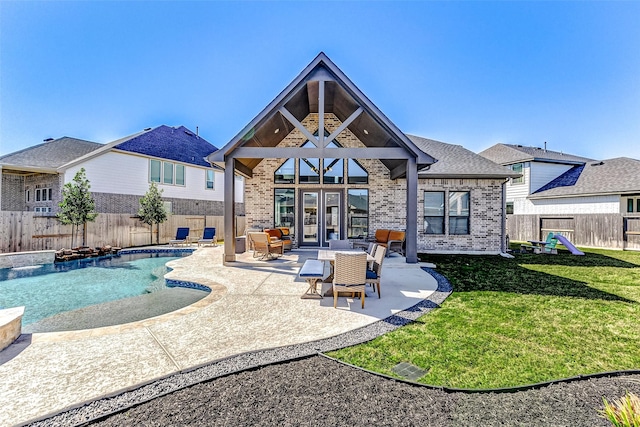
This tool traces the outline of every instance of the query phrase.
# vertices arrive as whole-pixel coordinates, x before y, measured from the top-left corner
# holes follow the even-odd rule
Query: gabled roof
[[[218,148],[183,126],[175,127],[162,125],[155,128],[133,134],[106,144],[99,149],[60,167],[60,169],[65,169],[111,150],[118,150],[153,157],[206,167],[211,166],[204,158]]]
[[[271,148],[276,147],[295,127],[286,116],[290,113],[299,123],[311,113],[319,113],[320,80],[324,81],[324,113],[332,113],[344,124],[349,118],[354,119],[346,126],[365,146],[371,148],[400,147],[415,156],[418,165],[427,165],[433,162],[432,157],[417,148],[351,81],[325,54],[321,52],[280,94],[225,146],[208,157],[209,162],[221,163],[233,151],[242,147]],[[246,172],[251,170],[263,159],[255,158],[236,158]],[[391,171],[403,166],[403,162],[396,159],[384,159],[380,159]],[[363,113],[357,114],[359,107]]]
[[[503,165],[531,161],[535,161],[551,163],[572,164],[583,164],[594,160],[583,157],[550,150],[538,147],[526,147],[521,145],[507,144],[497,144],[479,153],[482,156],[496,163]]]
[[[530,199],[536,199],[579,196],[640,194],[640,160],[623,157],[585,164],[583,168],[577,167],[571,169],[528,197]]]
[[[418,174],[420,178],[499,178],[518,177],[521,175],[505,167],[497,164],[459,145],[455,145],[411,135],[407,135],[413,142],[420,149],[434,157],[437,161],[427,169],[422,169]]]
[[[7,170],[14,170],[17,172],[34,172],[55,173],[58,167],[75,159],[100,148],[104,144],[68,137],[62,137],[15,152],[0,157],[0,165]]]

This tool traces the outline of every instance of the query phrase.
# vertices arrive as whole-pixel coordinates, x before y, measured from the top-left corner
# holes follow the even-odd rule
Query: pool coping
[[[92,337],[116,334],[133,329],[148,327],[178,317],[190,314],[208,306],[222,298],[226,293],[218,284],[212,281],[208,284],[167,278],[171,274],[180,274],[182,267],[172,259],[164,264],[171,270],[164,276],[168,287],[174,286],[209,291],[208,295],[192,304],[170,312],[132,322],[100,327],[67,331],[37,332],[32,334],[31,342],[54,342],[81,339],[87,337]],[[124,249],[120,251],[120,255],[140,253],[166,253],[171,252],[192,253],[197,249],[191,248],[148,248],[144,249]]]

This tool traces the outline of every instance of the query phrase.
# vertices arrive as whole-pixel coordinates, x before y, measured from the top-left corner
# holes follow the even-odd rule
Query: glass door
[[[302,198],[303,201],[302,206],[303,211],[301,216],[303,221],[302,228],[303,232],[299,243],[304,246],[319,246],[319,224],[318,220],[319,206],[319,191],[303,191]]]
[[[341,227],[341,223],[340,219],[341,215],[340,192],[324,192],[324,202],[325,224],[324,241],[327,242],[330,240],[339,240],[342,238]]]
[[[300,246],[328,246],[328,240],[335,240],[344,239],[343,232],[342,193],[338,191],[308,190],[301,191],[302,207],[301,218],[302,224],[299,225],[303,231],[302,236],[298,239]]]

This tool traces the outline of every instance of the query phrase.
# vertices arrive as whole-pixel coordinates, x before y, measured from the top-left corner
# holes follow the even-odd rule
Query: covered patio
[[[248,226],[286,226],[294,229],[297,246],[322,247],[332,238],[347,239],[370,237],[379,228],[394,228],[406,231],[406,263],[417,263],[418,201],[418,171],[429,167],[435,160],[419,148],[374,105],[324,53],[320,53],[277,97],[225,146],[208,157],[208,161],[225,169],[225,209],[224,262],[236,262],[235,219],[235,176],[240,175],[245,178],[245,208]],[[277,197],[287,200],[278,204]]]

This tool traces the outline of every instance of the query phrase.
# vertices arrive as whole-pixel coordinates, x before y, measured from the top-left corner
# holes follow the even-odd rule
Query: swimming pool
[[[123,311],[146,311],[150,313],[148,317],[159,314],[158,310],[166,304],[168,311],[173,311],[177,302],[165,304],[163,300],[172,299],[179,300],[175,294],[180,291],[172,291],[166,287],[164,276],[168,270],[165,265],[168,261],[189,255],[191,251],[151,251],[124,252],[119,256],[82,260],[32,267],[8,269],[0,269],[0,307],[5,308],[20,306],[25,306],[23,326],[40,323],[47,323],[46,319],[67,318],[66,323],[72,322],[78,325],[76,329],[114,324],[130,321],[145,317],[145,313],[124,313]],[[98,314],[106,319],[102,321],[90,321],[88,325],[76,316],[74,320],[66,312],[84,313],[84,317],[94,317]],[[182,298],[186,305],[205,296],[206,292],[190,289],[190,296]],[[69,330],[69,326],[62,328],[53,328],[53,330]],[[117,321],[118,316],[125,320],[121,322]],[[45,330],[52,330],[52,326],[48,326]],[[121,303],[109,304],[114,301]],[[100,305],[103,309],[97,310]]]

